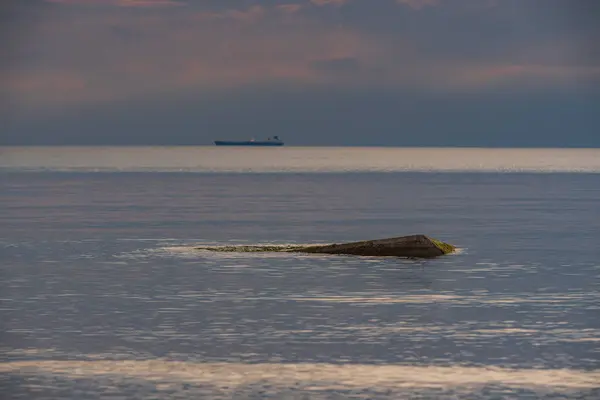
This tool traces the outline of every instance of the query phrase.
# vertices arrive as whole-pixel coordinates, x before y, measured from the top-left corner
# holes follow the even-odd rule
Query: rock
[[[451,253],[455,251],[455,247],[451,245],[431,238],[425,235],[412,235],[407,236],[375,240],[363,241],[339,244],[302,246],[292,245],[276,246],[278,245],[264,246],[255,245],[251,246],[233,246],[199,247],[195,249],[203,250],[225,252],[292,252],[322,254],[354,255],[363,256],[389,256],[419,258],[431,258]]]
[[[369,256],[387,256],[425,258],[431,258],[451,253],[455,251],[455,247],[446,243],[430,238],[425,235],[413,235],[407,236],[383,239],[319,246],[310,246],[295,250],[297,251],[307,253],[339,254]]]

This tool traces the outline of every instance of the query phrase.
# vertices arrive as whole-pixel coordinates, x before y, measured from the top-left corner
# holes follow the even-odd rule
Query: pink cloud
[[[414,9],[418,10],[426,7],[439,5],[440,4],[440,0],[397,0],[395,1],[399,4],[405,5]]]
[[[32,108],[58,109],[84,103],[98,103],[188,91],[216,90],[254,85],[280,84],[378,88],[413,88],[436,91],[484,90],[503,85],[516,87],[573,85],[587,79],[599,79],[600,73],[597,67],[546,66],[522,56],[536,52],[554,57],[562,47],[565,59],[572,59],[570,43],[547,47],[526,45],[505,56],[503,63],[479,63],[471,59],[441,58],[433,60],[420,52],[418,38],[374,35],[348,28],[342,28],[294,11],[283,14],[280,7],[253,6],[247,9],[226,11],[218,13],[189,13],[187,8],[177,9],[165,16],[145,13],[125,13],[117,9],[87,16],[85,21],[74,21],[70,15],[51,13],[30,32],[31,41],[20,43],[31,50],[43,49],[43,58],[23,62],[11,71],[0,71],[0,86],[6,87],[10,98],[23,109]]]
[[[302,9],[302,5],[298,4],[282,4],[284,5],[279,5],[278,4],[277,9],[285,13],[289,13],[292,14],[297,12],[301,10]]]
[[[106,6],[133,7],[168,7],[185,5],[184,2],[176,0],[46,0],[47,2],[68,5],[83,5]]]
[[[37,40],[30,45],[51,50],[42,62],[29,63],[0,78],[8,89],[12,100],[24,107],[60,108],[83,103],[92,103],[143,97],[156,93],[223,88],[277,82],[293,84],[324,84],[329,79],[311,68],[314,60],[349,57],[368,58],[379,48],[376,42],[368,44],[357,32],[345,31],[314,23],[292,13],[282,22],[279,10],[266,10],[260,6],[251,9],[199,15],[184,12],[163,16],[140,14],[134,16],[117,12],[91,15],[81,24],[66,24],[67,18],[55,17],[42,22],[31,35]],[[261,18],[261,24],[244,25],[244,34],[240,35],[240,24]],[[127,35],[115,40],[115,34],[121,35],[122,30]]]
[[[237,22],[249,23],[253,23],[263,19],[269,14],[271,10],[269,10],[264,7],[259,5],[255,5],[245,9],[231,9],[219,12],[208,12],[202,11],[189,14],[190,19],[202,21],[216,21],[233,20]]]
[[[551,66],[536,64],[503,64],[479,65],[466,62],[461,65],[456,64],[445,67],[446,72],[440,70],[436,73],[447,81],[432,81],[438,89],[453,91],[480,90],[505,86],[531,89],[535,88],[554,87],[571,87],[579,84],[583,81],[600,80],[600,67]],[[431,73],[432,77],[436,74]]]
[[[12,105],[17,105],[17,109],[53,110],[68,105],[86,103],[97,103],[103,101],[109,101],[114,99],[114,89],[107,87],[103,89],[88,84],[87,76],[76,71],[49,70],[39,72],[21,71],[3,75],[0,79],[0,85],[9,91]]]
[[[223,13],[223,16],[236,20],[240,21],[249,22],[255,22],[261,19],[265,16],[266,12],[265,8],[259,5],[249,7],[247,10],[229,10]]]
[[[409,7],[415,10],[420,10],[429,7],[433,7],[440,6],[443,2],[446,4],[453,5],[454,1],[440,0],[394,0],[399,4]],[[460,6],[465,6],[471,8],[478,9],[485,8],[492,8],[498,6],[498,2],[501,0],[471,0]],[[459,2],[455,0],[457,3]]]
[[[349,1],[347,0],[310,0],[311,3],[319,6],[332,5],[340,6],[347,3]]]

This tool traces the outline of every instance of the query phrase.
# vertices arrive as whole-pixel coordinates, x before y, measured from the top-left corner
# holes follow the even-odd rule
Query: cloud
[[[347,0],[310,0],[311,3],[320,6],[331,5],[340,6],[345,4],[349,1]]]
[[[459,9],[462,7],[467,7],[473,9],[492,8],[497,6],[500,0],[455,0],[451,1],[443,0],[395,0],[396,3],[410,8],[414,10],[419,10],[427,8],[440,6],[443,4]]]
[[[440,4],[440,0],[397,0],[395,1],[399,4],[405,5],[409,7],[414,9],[419,10],[423,8],[432,6],[436,6]]]
[[[195,7],[175,8],[167,13],[141,13],[125,9],[77,10],[80,19],[58,7],[43,15],[29,31],[30,40],[21,40],[10,61],[0,72],[0,84],[13,105],[20,109],[68,109],[76,106],[167,95],[183,92],[224,91],[251,86],[289,85],[298,87],[399,90],[454,93],[463,91],[542,90],[598,84],[600,63],[567,35],[538,36],[540,29],[534,30],[535,35],[497,35],[496,26],[488,32],[481,28],[475,36],[469,24],[497,25],[504,33],[506,26],[530,30],[532,21],[524,18],[526,26],[505,24],[505,20],[493,20],[498,13],[487,13],[485,22],[467,20],[449,27],[440,27],[424,13],[414,14],[390,2],[389,6],[401,16],[408,13],[411,21],[399,27],[395,18],[393,26],[382,32],[355,23],[349,10],[347,23],[341,26],[318,14],[321,7],[310,7],[315,12],[303,13],[301,2],[243,8],[215,8]],[[108,0],[113,5],[125,4],[124,0]],[[420,2],[423,7],[434,5],[426,0]],[[171,1],[143,1],[157,4]],[[409,7],[418,7],[414,0]],[[79,4],[94,2],[79,0]]]
[[[523,91],[531,90],[536,91],[552,88],[569,88],[579,85],[587,85],[583,82],[593,82],[600,83],[600,67],[547,66],[538,64],[497,64],[493,65],[474,65],[456,66],[451,68],[448,75],[451,79],[446,82],[446,88],[450,90],[466,91],[465,90],[500,89],[507,87]]]
[[[113,101],[179,91],[225,89],[249,85],[278,83],[295,84],[326,84],[327,79],[312,67],[313,61],[349,57],[370,57],[379,46],[375,43],[369,43],[356,32],[333,29],[325,25],[317,25],[299,18],[283,27],[275,14],[279,11],[256,6],[243,10],[227,10],[217,13],[183,13],[166,18],[157,15],[95,14],[86,18],[85,23],[67,24],[68,16],[48,20],[37,26],[36,41],[29,44],[29,56],[0,77],[0,81],[9,94],[13,103],[22,107],[47,108],[62,108],[78,104]],[[240,35],[241,23],[256,21],[260,17],[264,23],[248,25]]]
[[[131,7],[165,7],[182,6],[186,4],[185,2],[176,0],[45,0],[50,3],[69,5],[76,5],[99,6],[108,6]]]
[[[336,75],[354,73],[358,72],[360,69],[360,61],[353,57],[336,57],[338,58],[333,58],[317,60],[311,63],[311,67],[315,70],[327,74],[331,74]]]
[[[244,22],[255,22],[261,19],[266,15],[266,11],[264,7],[259,5],[255,5],[248,8],[244,10],[240,10],[232,9],[219,14],[212,14],[218,18],[226,18]]]
[[[277,9],[286,13],[290,13],[291,14],[299,12],[303,7],[299,4],[283,4],[281,5],[276,5]]]

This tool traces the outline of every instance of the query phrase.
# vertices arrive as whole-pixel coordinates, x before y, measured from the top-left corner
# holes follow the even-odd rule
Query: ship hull
[[[215,146],[283,146],[284,144],[283,142],[265,141],[215,141]]]

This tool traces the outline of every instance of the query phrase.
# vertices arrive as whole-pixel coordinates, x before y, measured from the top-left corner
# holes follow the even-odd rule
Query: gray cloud
[[[0,9],[2,28],[0,67],[0,116],[6,122],[0,132],[0,144],[209,144],[215,137],[280,135],[297,144],[384,145],[600,146],[596,133],[599,126],[600,72],[599,30],[600,2],[593,0],[498,0],[380,1],[350,0],[344,2],[276,1],[248,6],[246,1],[147,1],[134,3],[117,0],[102,3],[86,0],[14,2]]]
[[[317,60],[311,63],[311,67],[317,71],[327,74],[340,75],[344,75],[358,72],[360,69],[360,65],[359,61],[355,58],[351,57],[341,57],[335,58],[321,60]]]
[[[244,138],[280,135],[291,145],[473,146],[599,147],[597,106],[600,102],[600,96],[575,92],[513,95],[509,93],[438,96],[390,91],[306,90],[302,88],[266,88],[262,87],[204,96],[191,95],[162,99],[150,99],[142,104],[123,103],[81,108],[76,113],[60,116],[49,116],[43,120],[28,120],[13,124],[3,144],[136,144],[209,145],[217,138]]]

